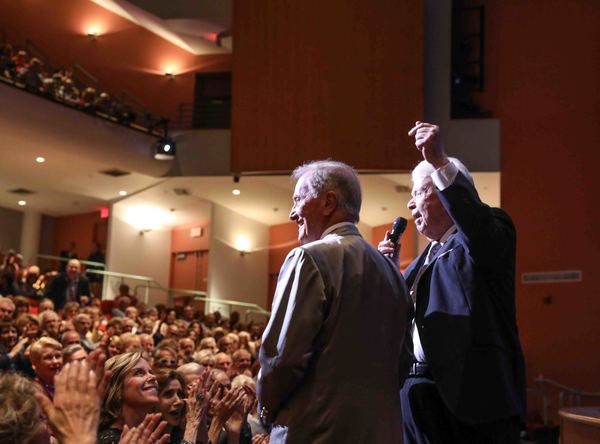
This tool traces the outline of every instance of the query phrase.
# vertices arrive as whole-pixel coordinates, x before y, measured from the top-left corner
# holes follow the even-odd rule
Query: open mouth
[[[158,392],[158,388],[156,383],[152,383],[154,384],[149,384],[142,387],[142,391],[154,394],[156,395]]]

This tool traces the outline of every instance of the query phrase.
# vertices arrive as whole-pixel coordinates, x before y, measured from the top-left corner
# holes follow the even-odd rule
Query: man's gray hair
[[[411,171],[411,176],[413,183],[423,179],[431,176],[435,169],[432,164],[424,160],[423,160]],[[449,161],[453,163],[472,185],[475,186],[474,181],[470,173],[465,165],[459,160],[453,157],[448,157]]]
[[[292,177],[297,180],[305,176],[309,191],[313,197],[317,197],[328,191],[332,191],[336,192],[338,202],[338,206],[347,212],[353,222],[358,223],[362,198],[360,182],[356,171],[350,166],[341,162],[330,160],[321,160],[307,163],[297,167],[292,173]]]

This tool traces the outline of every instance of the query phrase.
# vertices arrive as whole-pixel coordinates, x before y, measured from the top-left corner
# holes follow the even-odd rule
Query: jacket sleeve
[[[479,265],[486,266],[490,272],[503,264],[507,257],[514,255],[514,251],[516,239],[515,229],[511,219],[504,211],[498,208],[492,208],[482,202],[474,186],[459,172],[451,185],[442,191],[438,191],[438,196],[456,225],[460,234],[464,239],[471,255],[475,258],[480,259],[485,258],[485,261],[478,261]]]
[[[326,299],[325,288],[321,274],[311,256],[303,248],[298,248],[289,253],[281,269],[273,303],[271,318],[264,332],[262,345],[259,356],[261,365],[257,386],[260,404],[260,408],[266,408],[273,419],[302,379],[313,354],[313,344],[323,322]]]

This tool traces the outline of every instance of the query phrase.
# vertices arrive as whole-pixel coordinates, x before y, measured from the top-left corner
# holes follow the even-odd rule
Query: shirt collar
[[[444,244],[448,239],[457,229],[456,225],[452,225],[444,234],[440,239],[438,242],[443,246]]]
[[[329,227],[325,230],[321,236],[321,240],[322,239],[327,235],[331,233],[338,228],[342,227],[343,226],[349,225],[353,226],[354,224],[351,222],[340,222]]]

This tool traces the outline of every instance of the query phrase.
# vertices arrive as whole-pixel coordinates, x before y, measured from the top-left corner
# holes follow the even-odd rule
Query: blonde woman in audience
[[[211,369],[215,367],[216,363],[215,355],[211,349],[205,349],[196,352],[193,356],[195,362],[207,368]]]
[[[98,444],[117,444],[125,427],[132,428],[140,425],[147,414],[153,412],[158,405],[158,384],[153,371],[145,359],[143,359],[140,352],[129,352],[112,357],[106,361],[105,370],[111,372],[102,403],[100,423],[98,438]],[[168,425],[164,420],[163,429]]]
[[[204,337],[200,342],[199,346],[199,350],[204,350],[206,349],[211,350],[213,354],[216,354],[218,351],[217,345],[215,339],[212,337]]]
[[[134,334],[130,333],[123,333],[120,337],[123,352],[141,351],[142,346],[140,337]]]
[[[59,373],[63,365],[62,346],[60,342],[48,337],[42,337],[30,347],[29,357],[36,376],[33,382],[51,401],[54,396],[54,376]]]

